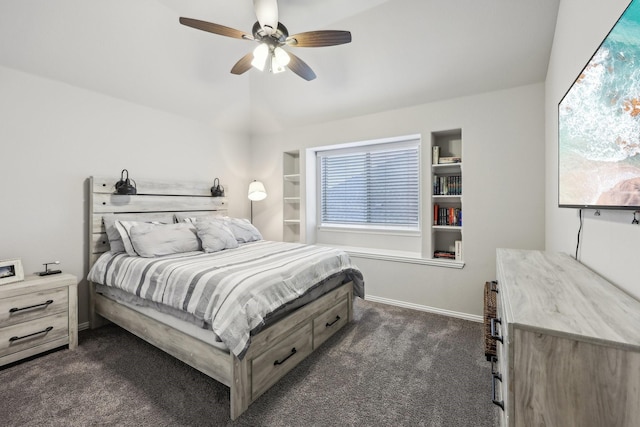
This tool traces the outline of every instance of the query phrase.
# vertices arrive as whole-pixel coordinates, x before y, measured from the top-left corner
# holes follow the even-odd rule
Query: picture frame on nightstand
[[[0,285],[7,284],[24,280],[24,273],[22,263],[20,259],[10,259],[6,260],[0,260]]]

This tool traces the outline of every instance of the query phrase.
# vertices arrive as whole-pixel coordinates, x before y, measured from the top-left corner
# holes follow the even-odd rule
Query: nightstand
[[[70,274],[56,274],[48,276],[29,276],[23,281],[0,286],[0,366],[52,349],[67,345],[72,350],[77,347],[78,337],[77,308],[77,278]]]

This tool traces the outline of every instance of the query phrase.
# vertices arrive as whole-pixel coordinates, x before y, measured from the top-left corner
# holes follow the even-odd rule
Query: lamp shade
[[[289,64],[290,60],[290,57],[285,50],[280,47],[275,47],[273,55],[278,64],[279,65],[283,67]]]
[[[253,67],[257,68],[261,71],[263,71],[266,63],[267,58],[269,54],[269,47],[266,43],[262,43],[256,47],[253,52],[254,57],[251,63]]]
[[[290,57],[285,50],[279,47],[275,47],[271,60],[271,69],[272,73],[279,73],[285,71],[285,67],[290,61]]]
[[[259,201],[265,199],[267,196],[266,190],[262,182],[258,181],[254,181],[250,183],[248,193],[248,198],[252,201]]]

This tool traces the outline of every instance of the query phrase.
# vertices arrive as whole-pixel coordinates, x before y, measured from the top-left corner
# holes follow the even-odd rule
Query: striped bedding
[[[89,271],[88,280],[123,290],[131,294],[187,312],[210,324],[212,329],[236,356],[242,357],[249,346],[251,331],[261,326],[268,315],[338,274],[345,273],[354,283],[354,292],[356,296],[364,297],[364,284],[362,275],[346,253],[333,248],[262,240],[241,245],[237,248],[213,253],[193,252],[154,258],[133,257],[123,253],[104,253]]]

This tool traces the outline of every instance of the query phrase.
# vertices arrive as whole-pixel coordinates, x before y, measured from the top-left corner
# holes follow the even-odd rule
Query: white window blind
[[[405,142],[399,143],[378,144],[318,153],[320,175],[319,179],[320,193],[320,223],[325,226],[340,225],[380,226],[386,228],[398,228],[419,229],[420,181],[419,141]]]

